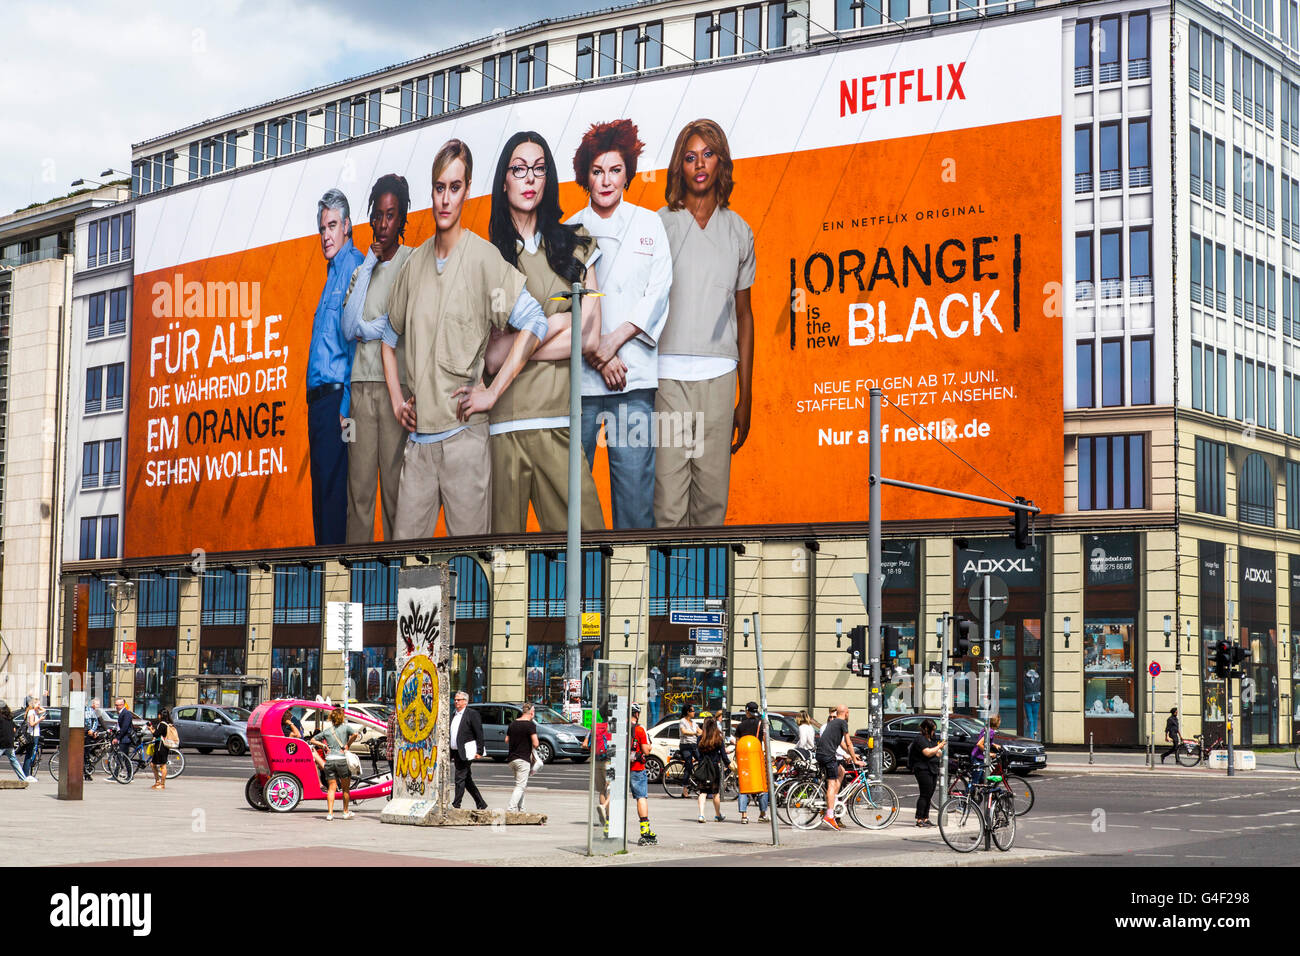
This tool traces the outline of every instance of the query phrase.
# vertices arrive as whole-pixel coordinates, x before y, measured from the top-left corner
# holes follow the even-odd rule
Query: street
[[[554,763],[532,779],[526,807],[549,815],[546,826],[418,829],[381,825],[375,800],[359,806],[355,821],[325,823],[322,803],[305,803],[288,815],[252,811],[243,799],[243,781],[252,770],[248,758],[187,754],[187,772],[161,793],[148,790],[146,775],[125,787],[98,779],[80,803],[60,803],[48,774],[29,789],[0,791],[8,835],[0,852],[0,865],[86,863],[200,865],[220,863],[313,865],[329,861],[382,862],[400,857],[404,862],[560,865],[615,863],[727,866],[788,864],[1131,866],[1281,865],[1293,863],[1300,821],[1300,774],[1275,757],[1265,769],[1230,777],[1199,768],[1143,769],[1140,754],[1099,755],[1097,764],[1088,766],[1086,754],[1054,755],[1056,766],[1031,777],[1038,798],[1030,814],[1019,818],[1012,851],[958,855],[947,848],[936,830],[921,831],[911,825],[917,788],[908,774],[887,777],[903,802],[897,822],[879,834],[849,826],[843,832],[780,830],[781,847],[770,847],[770,832],[751,807],[749,827],[739,825],[735,802],[724,804],[725,823],[697,824],[695,800],[669,799],[657,785],[651,788],[650,814],[660,846],[637,847],[631,835],[628,857],[588,860],[585,855],[588,764]],[[504,807],[511,787],[508,767],[483,760],[474,772],[491,807]]]

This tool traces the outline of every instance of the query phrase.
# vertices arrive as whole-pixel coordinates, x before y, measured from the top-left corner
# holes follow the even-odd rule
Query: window
[[[79,560],[93,560],[96,556],[96,550],[98,527],[98,517],[90,517],[81,519],[80,528]]]
[[[91,340],[104,337],[105,315],[107,303],[107,293],[97,293],[88,297],[88,330],[87,337]]]
[[[1226,516],[1225,497],[1226,475],[1226,446],[1220,443],[1196,438],[1196,512]]]
[[[514,92],[527,92],[530,88],[530,67],[532,60],[532,53],[526,49],[517,52],[515,56],[515,69]]]
[[[762,47],[761,37],[762,21],[762,9],[760,5],[752,5],[744,8],[742,14],[742,39],[741,54],[748,54],[761,51]]]
[[[1192,408],[1212,414],[1227,415],[1227,397],[1226,352],[1217,350],[1210,346],[1192,342]]]
[[[1190,240],[1190,295],[1192,303],[1200,303],[1202,299],[1202,256],[1203,240],[1198,236],[1191,233]]]
[[[786,3],[779,0],[767,4],[768,19],[767,26],[767,49],[778,49],[786,45]]]
[[[82,483],[81,486],[83,490],[94,489],[98,487],[100,474],[99,461],[99,442],[89,442],[83,444]]]
[[[712,37],[714,32],[711,14],[700,14],[695,16],[694,27],[694,57],[696,61],[704,61],[712,58],[713,54]]]
[[[889,17],[892,22],[901,24],[905,22],[909,16],[910,8],[909,0],[889,0]],[[1002,3],[997,5],[1001,7]]]
[[[86,375],[85,402],[85,414],[93,414],[102,411],[102,387],[104,366],[87,368]]]
[[[100,558],[102,559],[118,557],[118,515],[108,515],[100,518]]]
[[[1091,192],[1093,188],[1092,163],[1092,126],[1076,127],[1074,144],[1075,158],[1075,193]]]
[[[1074,86],[1089,86],[1092,82],[1092,29],[1090,19],[1076,22],[1075,31],[1074,56]]]
[[[1151,175],[1149,151],[1149,120],[1130,120],[1128,128],[1128,179],[1130,188],[1146,187],[1151,185]]]
[[[489,56],[482,61],[481,72],[482,84],[481,101],[486,103],[495,99],[497,86],[496,79],[496,56]]]
[[[1132,405],[1153,404],[1152,338],[1147,337],[1131,339],[1130,348],[1131,374],[1130,396]]]
[[[105,410],[110,411],[121,410],[123,406],[124,382],[124,363],[116,363],[106,367]]]
[[[1095,370],[1094,365],[1094,344],[1090,342],[1081,342],[1076,344],[1076,408],[1089,408],[1094,407],[1094,400],[1093,387]]]
[[[1108,83],[1120,80],[1120,52],[1119,19],[1114,17],[1100,19],[1100,38],[1098,64],[1098,83]]]
[[[1075,246],[1075,300],[1089,300],[1094,298],[1093,271],[1093,238],[1091,233],[1076,235]]]
[[[457,620],[466,619],[487,619],[490,613],[490,593],[487,578],[481,566],[469,555],[457,555],[450,560],[451,568],[457,572],[457,597],[456,612]]]
[[[594,38],[591,34],[579,36],[576,66],[576,77],[580,80],[592,79],[593,75]]]
[[[322,584],[323,574],[319,565],[283,565],[274,567],[274,603],[273,624],[305,623],[314,624],[320,622],[322,601]]]
[[[1243,466],[1241,480],[1239,484],[1239,509],[1238,518],[1242,522],[1272,527],[1274,523],[1274,490],[1271,471],[1264,457],[1256,452],[1247,456]]]
[[[1191,346],[1191,400],[1193,409],[1201,410],[1203,406],[1202,395],[1203,382],[1202,377],[1202,347],[1194,341]]]
[[[127,288],[112,290],[109,295],[108,335],[120,335],[126,332],[127,295]]]
[[[111,263],[130,260],[132,253],[132,212],[127,212],[89,223],[87,227],[87,247],[86,268],[93,268]]]
[[[639,30],[637,26],[623,28],[621,44],[622,50],[620,69],[622,73],[632,73],[637,72],[639,65]]]
[[[1129,235],[1129,294],[1136,297],[1152,295],[1153,291],[1151,276],[1150,251],[1150,229],[1146,227],[1132,228]]]
[[[735,55],[737,51],[737,12],[733,9],[721,11],[718,15],[717,33],[718,37],[718,57],[727,57]]]
[[[662,67],[663,45],[663,22],[646,23],[644,34],[645,38],[644,69],[656,69]]]
[[[1104,123],[1100,125],[1099,140],[1099,187],[1102,191],[1122,188],[1119,152],[1120,148],[1119,123]]]
[[[617,34],[613,31],[606,31],[599,34],[597,50],[599,55],[598,66],[598,75],[603,77],[614,75],[617,67],[616,52]]]
[[[512,73],[512,65],[514,57],[513,53],[503,53],[497,57],[497,98],[504,98],[516,91],[511,85],[513,80]]]
[[[1286,526],[1288,530],[1300,530],[1300,462],[1288,460],[1286,464]]]
[[[161,153],[132,162],[132,196],[145,195],[173,185],[175,160],[178,156],[174,151],[165,154]]]
[[[705,610],[705,600],[725,598],[727,585],[727,553],[725,547],[692,547],[654,548],[650,550],[649,614],[663,616],[674,610]]]
[[[399,560],[354,562],[350,572],[351,601],[363,604],[364,621],[397,621],[398,574],[403,563]]]
[[[529,599],[528,614],[530,618],[564,618],[567,589],[567,563],[565,551],[555,552],[530,552],[529,557]],[[582,582],[581,613],[604,612],[605,555],[595,550],[583,550],[582,555]]]
[[[242,626],[247,624],[248,596],[248,570],[243,568],[237,569],[209,569],[202,573],[202,585],[201,626]]]
[[[1226,208],[1226,149],[1223,140],[1214,140],[1214,203],[1221,208]],[[1210,198],[1207,193],[1206,198]]]
[[[137,625],[141,627],[176,627],[178,623],[178,577],[174,574],[147,572],[138,577]]]
[[[1149,30],[1149,18],[1147,14],[1133,14],[1128,17],[1128,76],[1130,80],[1150,77]]]
[[[882,22],[882,0],[864,0],[859,8],[861,11],[861,26],[879,26]]]
[[[102,475],[101,486],[105,488],[114,488],[120,486],[121,480],[121,439],[113,439],[102,442]]]
[[[1124,374],[1123,363],[1123,341],[1119,339],[1103,341],[1101,355],[1101,387],[1102,407],[1116,407],[1124,404],[1123,397]]]
[[[857,26],[853,0],[835,0],[835,31],[854,29]]]
[[[1102,299],[1122,297],[1123,292],[1121,250],[1121,236],[1119,231],[1101,232],[1101,295]]]
[[[1132,509],[1145,507],[1146,443],[1144,435],[1119,435],[1115,436],[1083,436],[1079,440],[1078,510]]]

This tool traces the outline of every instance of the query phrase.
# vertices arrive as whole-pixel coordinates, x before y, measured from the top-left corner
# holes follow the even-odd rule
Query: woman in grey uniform
[[[754,328],[750,289],[757,273],[752,229],[729,206],[733,164],[725,135],[716,122],[702,118],[687,125],[677,137],[667,175],[666,204],[659,212],[669,239],[673,268],[667,321],[659,341],[658,387],[655,410],[660,422],[681,423],[684,440],[675,447],[659,447],[655,462],[654,510],[657,526],[722,526],[726,518],[731,456],[740,450],[748,435],[751,412]]]

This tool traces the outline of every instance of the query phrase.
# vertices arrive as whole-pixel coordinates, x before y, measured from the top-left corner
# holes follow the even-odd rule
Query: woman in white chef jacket
[[[702,118],[687,125],[677,137],[667,175],[666,205],[658,211],[669,238],[673,269],[668,321],[660,336],[656,411],[661,422],[682,422],[685,439],[676,447],[661,447],[657,454],[654,505],[657,526],[722,526],[726,518],[731,458],[747,440],[751,410],[754,328],[750,292],[756,273],[753,230],[729,206],[733,165],[726,136],[716,122]]]
[[[623,201],[626,188],[635,175],[637,159],[644,147],[630,119],[594,124],[583,137],[574,158],[575,180],[587,190],[591,202],[567,222],[583,226],[596,239],[601,254],[594,267],[604,297],[601,302],[601,335],[597,346],[586,351],[582,382],[583,410],[582,445],[592,467],[598,431],[604,425],[610,472],[613,528],[617,529],[653,527],[656,439],[653,414],[658,377],[658,340],[667,318],[672,269],[668,240],[661,220],[651,211]]]

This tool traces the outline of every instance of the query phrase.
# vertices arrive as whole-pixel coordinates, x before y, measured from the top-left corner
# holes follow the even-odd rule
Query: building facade
[[[1214,643],[1227,633],[1252,649],[1249,677],[1234,699],[1239,741],[1260,744],[1292,741],[1295,591],[1300,581],[1300,392],[1296,350],[1300,332],[1300,141],[1295,2],[1271,0],[1247,8],[1221,3],[986,3],[973,0],[811,0],[722,7],[702,2],[647,2],[523,28],[148,140],[132,151],[134,201],[391,134],[517,97],[521,111],[547,89],[637,83],[638,77],[782,57],[833,57],[835,51],[993,27],[1008,20],[1059,20],[1061,74],[1028,79],[1061,87],[1061,285],[1041,290],[1043,314],[1062,324],[1064,510],[1037,519],[1033,549],[1016,551],[1005,518],[886,521],[884,618],[901,632],[901,663],[885,682],[887,712],[936,707],[937,619],[964,606],[975,576],[994,572],[1008,584],[1010,601],[999,628],[998,705],[1006,728],[1056,744],[1139,745],[1179,705],[1185,734],[1222,729],[1225,687],[1209,675]],[[562,540],[542,535],[401,546],[310,547],[131,561],[104,550],[105,525],[126,507],[105,473],[124,413],[90,410],[97,369],[106,401],[112,367],[129,363],[130,322],[120,341],[95,335],[95,296],[117,289],[116,260],[88,273],[70,387],[83,416],[68,444],[64,580],[88,579],[92,592],[92,647],[140,712],[194,699],[248,704],[268,695],[317,693],[392,700],[397,566],[420,559],[452,559],[459,573],[455,680],[479,700],[534,699],[558,705],[562,691],[564,567]],[[584,675],[595,657],[635,661],[653,721],[687,703],[734,706],[757,696],[756,646],[761,631],[771,706],[818,711],[844,701],[865,726],[866,682],[847,671],[846,631],[866,618],[852,575],[865,569],[866,475],[860,523],[594,533],[584,544],[582,609],[601,613],[601,637],[583,642]],[[725,657],[711,670],[680,667],[691,637],[669,612],[701,609],[719,600],[729,613]],[[323,649],[324,605],[345,599],[365,604],[363,644],[349,662]],[[974,708],[967,682],[958,681],[958,708]],[[104,212],[128,217],[131,202]]]

